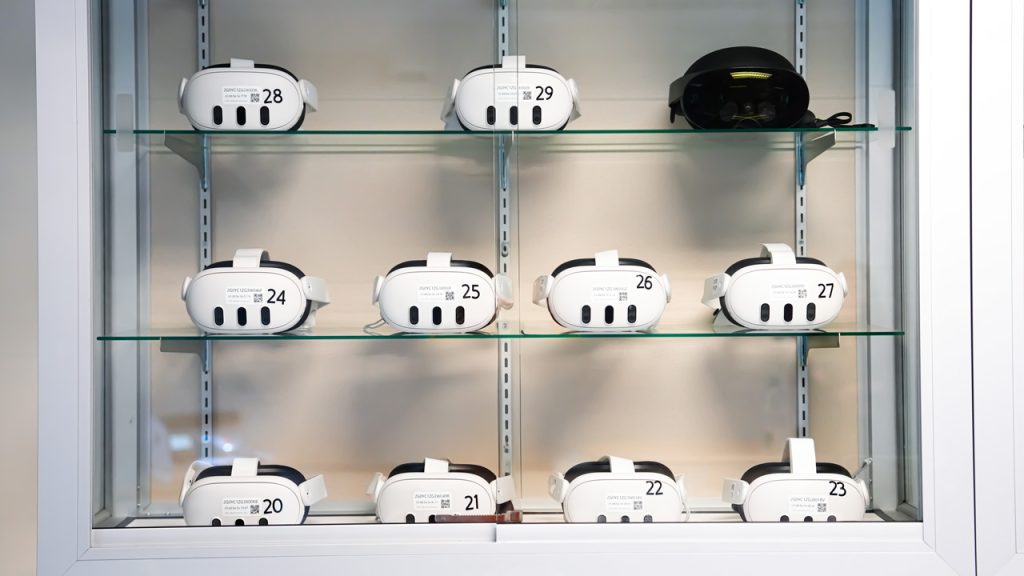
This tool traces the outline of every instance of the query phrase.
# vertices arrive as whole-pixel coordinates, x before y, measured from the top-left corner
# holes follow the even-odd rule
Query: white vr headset
[[[445,460],[427,458],[422,462],[407,463],[397,467],[386,477],[379,472],[375,475],[366,492],[375,500],[377,517],[382,523],[402,523],[433,522],[436,515],[492,515],[497,513],[499,505],[510,502],[515,492],[515,485],[511,475],[498,478],[488,469],[482,466],[462,464],[452,464]]]
[[[549,493],[557,502],[561,503],[566,522],[677,522],[689,519],[689,510],[686,503],[686,490],[683,476],[674,476],[669,468],[662,464],[648,461],[636,462],[627,459],[609,456],[596,461],[586,462],[573,466],[564,474],[558,473],[549,478]]]
[[[864,479],[852,477],[844,467],[831,463],[816,462],[814,443],[811,438],[789,438],[782,462],[763,463],[749,469],[740,480],[728,479],[724,481],[723,499],[732,505],[746,522],[812,522],[861,521],[871,500]]]
[[[291,525],[303,523],[308,515],[309,507],[327,496],[323,475],[307,479],[294,468],[276,465],[261,465],[256,458],[235,458],[232,465],[213,466],[200,461],[194,462],[187,471],[183,484],[179,501],[183,509],[185,522],[190,526],[255,525]]]
[[[209,265],[194,278],[186,277],[182,287],[182,295],[188,314],[197,327],[208,333],[235,334],[269,334],[286,332],[297,329],[308,329],[314,327],[316,311],[330,302],[325,281],[319,278],[307,276],[298,268],[289,264],[269,260],[269,252],[259,249],[238,249],[232,261],[222,261]]]
[[[574,331],[635,331],[653,328],[659,321],[667,303],[671,300],[670,284],[667,275],[658,275],[652,266],[640,260],[619,257],[617,250],[596,253],[594,258],[572,260],[559,265],[550,275],[538,277],[533,286],[533,303],[540,305],[546,304],[552,318],[559,324]]]
[[[304,120],[306,107],[316,112],[318,104],[318,94],[315,85],[308,81],[299,79],[286,69],[270,65],[256,64],[251,60],[231,59],[230,63],[210,66],[196,73],[190,78],[181,80],[178,97],[180,110],[197,130],[249,130],[272,131],[298,130]]]
[[[763,244],[761,257],[741,260],[729,267],[725,273],[712,276],[705,281],[702,302],[716,311],[721,310],[716,319],[716,324],[733,324],[752,329],[813,329],[827,325],[838,316],[847,293],[847,283],[844,275],[834,271],[817,259],[805,257],[795,257],[791,248],[784,244]]]
[[[482,66],[471,71],[461,80],[455,79],[442,109],[441,118],[448,130],[486,131],[491,130],[554,131],[563,129],[569,122],[580,116],[578,90],[574,80],[565,78],[552,68],[526,64],[526,56],[504,56],[500,65]]]
[[[426,260],[407,261],[392,268],[385,277],[378,276],[375,281],[372,301],[379,306],[382,320],[397,330],[414,333],[451,333],[472,332],[483,328],[495,320],[498,307],[509,309],[513,304],[511,281],[504,275],[493,276],[487,267],[477,262],[451,259],[451,253],[428,253]]]

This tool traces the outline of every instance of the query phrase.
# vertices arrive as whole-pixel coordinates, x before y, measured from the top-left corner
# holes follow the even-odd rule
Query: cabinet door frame
[[[95,307],[104,294],[97,271],[102,264],[103,185],[99,160],[105,143],[100,135],[98,0],[36,0],[36,18],[39,179],[39,519],[38,568],[40,574],[180,574],[186,571],[265,574],[321,570],[380,574],[405,569],[426,573],[476,570],[503,573],[540,569],[557,572],[653,570],[684,567],[697,573],[819,573],[823,565],[833,574],[892,573],[975,574],[971,369],[970,116],[955,112],[968,109],[970,84],[970,1],[918,2],[910,27],[916,59],[909,62],[908,76],[916,79],[916,110],[910,110],[918,146],[905,168],[916,172],[920,193],[916,220],[917,258],[908,265],[920,276],[916,331],[920,345],[923,522],[802,525],[679,524],[634,526],[585,525],[349,526],[268,527],[252,529],[92,529],[93,470],[94,382],[102,378],[102,346],[95,341],[104,324]]]
[[[977,498],[978,575],[1007,575],[1024,573],[1024,4],[1011,0],[998,0],[975,5],[972,17],[974,29],[972,64],[975,77],[986,81],[975,83],[972,114],[975,119],[972,135],[972,254],[974,271],[973,311],[975,336],[973,341],[974,401],[977,416],[974,430]],[[992,111],[1009,111],[1009,116],[993,120]]]

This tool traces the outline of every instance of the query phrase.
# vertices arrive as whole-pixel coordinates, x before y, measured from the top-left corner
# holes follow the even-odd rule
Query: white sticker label
[[[222,104],[248,104],[259,103],[261,99],[261,88],[253,86],[226,86],[222,88]]]
[[[629,288],[626,286],[598,286],[592,288],[591,300],[594,302],[626,302],[628,299]]]
[[[495,87],[495,103],[510,103],[514,104],[520,101],[534,101],[534,95],[532,87],[527,85],[505,84],[497,84]]]
[[[418,302],[439,302],[454,301],[456,295],[455,288],[451,285],[432,284],[430,285],[420,285],[417,290],[417,294]]]
[[[260,515],[260,502],[259,498],[249,497],[235,497],[233,498],[224,498],[222,501],[222,516],[237,516]]]
[[[605,496],[606,502],[605,506],[607,511],[622,512],[638,512],[644,510],[644,500],[642,495],[632,494],[610,494]]]
[[[450,492],[415,492],[413,495],[413,505],[415,510],[448,511],[452,510],[452,500]]]
[[[770,290],[771,298],[775,300],[789,301],[809,298],[809,291],[806,283],[777,283],[771,285]]]
[[[828,500],[826,496],[791,496],[789,499],[789,515],[792,517],[800,517],[818,514],[828,514]]]
[[[228,287],[225,291],[225,302],[228,304],[261,304],[265,302],[264,291],[261,287]]]

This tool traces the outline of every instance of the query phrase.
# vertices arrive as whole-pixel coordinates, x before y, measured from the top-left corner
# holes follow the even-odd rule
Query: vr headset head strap
[[[436,267],[443,268],[451,267],[451,253],[443,252],[431,252],[427,254],[426,262],[426,266],[434,268]]]
[[[817,471],[817,467],[814,443],[813,439],[809,438],[789,438],[783,453],[783,461],[789,462],[791,473],[796,474],[815,474]]]
[[[204,470],[212,466],[209,463],[197,460],[193,462],[186,473],[183,483],[179,498],[179,505],[183,505],[185,496],[197,476]]]
[[[299,486],[302,501],[305,506],[310,506],[323,499],[327,496],[326,486],[323,475],[317,475],[307,480]]]
[[[259,463],[259,458],[235,458],[232,463],[231,476],[234,477],[254,477],[258,475]]]
[[[270,259],[269,252],[265,250],[256,248],[258,249],[238,249],[235,253],[232,264],[233,268],[259,268],[261,263]]]
[[[617,250],[609,250],[595,253],[595,265],[602,267],[614,267],[619,265],[619,254]]]
[[[710,277],[705,280],[702,301],[703,304],[717,311],[721,307],[720,298],[726,294],[731,279],[729,275],[724,273],[720,273]]]
[[[430,458],[424,458],[424,473],[449,473],[449,462],[446,460],[442,460]]]
[[[793,251],[788,245],[781,243],[767,243],[762,244],[761,257],[770,257],[772,264],[791,265],[796,265],[796,258]]]

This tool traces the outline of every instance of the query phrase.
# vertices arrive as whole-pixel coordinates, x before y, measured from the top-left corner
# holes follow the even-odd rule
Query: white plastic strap
[[[533,288],[532,301],[536,304],[540,305],[548,298],[553,282],[551,276],[544,275],[539,277],[534,281]]]
[[[318,110],[318,91],[316,86],[308,80],[303,79],[298,82],[299,89],[304,102],[314,112]]]
[[[449,461],[430,458],[424,458],[424,473],[448,473],[449,469]]]
[[[502,57],[501,68],[507,70],[526,70],[526,57],[523,55],[506,55]]]
[[[318,475],[303,482],[299,487],[304,505],[310,506],[327,497],[327,491],[323,475]]]
[[[791,265],[796,265],[796,259],[793,251],[788,245],[780,243],[766,243],[762,245],[761,257],[770,257],[772,264]]]
[[[377,500],[381,490],[386,480],[386,479],[383,473],[379,472],[375,474],[367,488],[366,494],[372,497],[375,503]]]
[[[269,252],[261,249],[237,249],[233,259],[233,268],[258,268],[263,260],[269,260]]]
[[[515,483],[512,476],[503,476],[496,479],[493,483],[493,490],[495,497],[495,501],[498,505],[512,500],[515,494]]]
[[[509,277],[499,274],[494,277],[494,283],[496,298],[496,305],[504,309],[510,309],[514,303],[514,297],[512,281]]]
[[[379,296],[385,279],[381,276],[377,276],[374,282],[372,297],[372,304],[378,304],[379,300]]]
[[[595,254],[595,262],[596,266],[608,267],[619,266],[619,256],[617,250],[610,250],[608,251],[599,252]]]
[[[569,484],[560,472],[549,477],[548,487],[549,489],[549,493],[558,503],[562,503],[567,495],[568,494]]]
[[[684,502],[686,501],[687,497],[687,492],[685,480],[685,474],[680,474],[675,477],[677,487]]]
[[[235,458],[232,465],[231,476],[234,477],[254,477],[258,475],[259,458]]]
[[[255,68],[255,61],[246,59],[231,58],[229,64],[231,68]]]
[[[456,97],[460,83],[460,79],[455,79],[443,103],[440,118],[443,122],[447,122],[455,113],[455,105]]]
[[[444,267],[446,268],[451,266],[451,253],[440,253],[432,252],[427,254],[426,263],[426,267]]]
[[[607,456],[606,458],[609,463],[609,469],[611,473],[618,474],[631,474],[635,472],[634,461],[624,458],[612,456]]]
[[[814,442],[812,438],[789,438],[787,442],[783,455],[783,460],[790,463],[791,472],[795,474],[815,474],[817,470]]]
[[[184,113],[183,101],[183,97],[185,89],[188,83],[188,78],[182,78],[179,84],[178,98],[178,102],[179,112]]]
[[[666,296],[666,302],[670,304],[672,296],[671,287],[667,274],[662,274],[661,278],[664,288]]]
[[[581,111],[578,86],[575,80],[570,78],[568,79],[568,83],[573,105],[569,120],[571,121],[581,117]]]
[[[327,282],[319,277],[305,276],[301,280],[306,298],[318,305],[322,305],[330,303],[330,297],[327,288]]]
[[[723,483],[723,489],[722,498],[726,503],[733,504],[743,504],[746,500],[749,484],[741,480],[733,479],[725,479]]]
[[[720,298],[726,294],[731,279],[729,275],[724,273],[720,273],[710,277],[705,280],[702,300],[703,304],[715,310],[720,309]]]
[[[194,461],[186,473],[183,483],[179,498],[179,504],[183,504],[186,494],[197,476],[204,470],[210,467],[210,464],[202,461]]]

